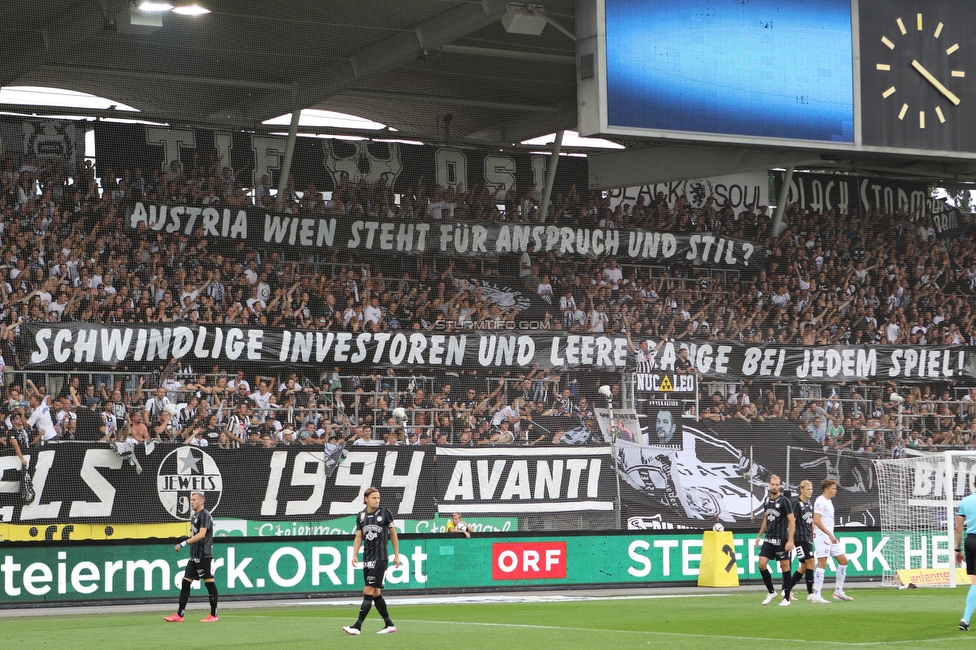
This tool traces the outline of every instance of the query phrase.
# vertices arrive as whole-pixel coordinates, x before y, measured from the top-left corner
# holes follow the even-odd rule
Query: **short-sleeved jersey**
[[[957,509],[957,515],[965,517],[966,528],[965,532],[968,534],[976,534],[976,492],[962,499]]]
[[[500,426],[501,422],[511,418],[515,418],[519,415],[513,407],[507,405],[495,413],[491,423],[493,427]]]
[[[388,509],[381,507],[371,513],[366,510],[359,513],[356,520],[356,530],[362,532],[364,558],[365,562],[388,560],[388,550],[389,530],[394,527],[393,515]]]
[[[9,445],[9,440],[16,440],[22,454],[25,454],[29,452],[31,440],[31,436],[28,430],[24,428],[16,429],[7,429],[4,426],[2,436],[6,437],[8,441],[8,449],[13,449],[12,445]]]
[[[813,531],[812,527],[814,518],[813,503],[809,501],[805,502],[798,498],[792,502],[794,517],[796,521],[794,539],[796,543],[804,542],[812,544],[813,540]]]
[[[46,441],[56,437],[57,433],[51,415],[51,410],[45,399],[38,407],[33,410],[31,415],[27,422],[28,426],[37,426],[39,430],[43,433],[43,439]]]
[[[201,528],[206,528],[206,533],[203,539],[191,545],[191,559],[195,560],[199,560],[213,557],[213,549],[212,551],[214,527],[212,516],[207,509],[201,509],[200,513],[194,513],[191,519],[191,524],[190,533],[191,537],[197,533]]]
[[[774,498],[768,497],[765,504],[764,515],[766,522],[766,529],[765,534],[767,540],[778,540],[778,543],[784,543],[788,540],[789,532],[789,528],[788,515],[792,514],[792,507],[790,499],[782,493]]]
[[[816,498],[814,506],[814,513],[821,515],[821,525],[833,534],[834,528],[834,508],[831,500],[822,495]]]

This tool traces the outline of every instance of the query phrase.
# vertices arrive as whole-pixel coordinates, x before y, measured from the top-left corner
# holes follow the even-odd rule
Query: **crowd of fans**
[[[561,392],[555,390],[561,379],[538,370],[524,374],[484,377],[484,373],[464,372],[436,379],[420,375],[398,377],[393,370],[368,376],[341,376],[338,368],[326,375],[319,386],[293,372],[280,381],[268,376],[245,377],[243,369],[234,374],[197,374],[174,359],[150,389],[144,375],[138,375],[134,391],[124,389],[130,378],[113,384],[82,383],[80,375],[45,377],[61,387],[57,393],[49,393],[46,384],[36,385],[27,373],[25,392],[16,384],[9,387],[2,410],[26,422],[47,405],[50,409],[50,422],[39,422],[28,444],[70,440],[159,442],[230,448],[253,446],[348,444],[358,445],[417,444],[488,445],[493,444],[558,444],[565,430],[578,429],[583,421],[593,419],[592,405],[574,378]],[[533,424],[533,416],[544,416],[550,427]],[[619,401],[621,387],[616,383],[612,391]],[[87,423],[78,419],[83,413],[92,413]],[[112,382],[118,375],[99,376]]]
[[[543,316],[550,330],[627,333],[636,351],[643,342],[725,340],[802,345],[841,344],[976,345],[976,317],[970,304],[976,291],[976,239],[968,233],[953,239],[938,239],[929,218],[903,209],[810,213],[795,205],[787,208],[782,233],[774,237],[768,207],[719,205],[711,199],[696,211],[681,197],[671,205],[663,196],[614,206],[599,192],[556,192],[547,220],[561,225],[719,233],[763,243],[770,253],[756,271],[717,273],[693,266],[632,266],[611,258],[564,258],[532,248],[508,261],[390,254],[380,259],[352,251],[332,251],[324,260],[295,255],[288,250],[208,241],[205,237],[127,227],[125,217],[134,200],[172,204],[270,207],[274,200],[266,177],[252,187],[219,160],[183,165],[175,161],[164,171],[96,169],[87,161],[70,170],[58,161],[34,162],[28,154],[22,161],[6,156],[0,164],[0,315],[9,415],[33,395],[66,413],[82,405],[105,414],[99,433],[223,446],[291,444],[427,442],[470,444],[558,442],[562,431],[532,431],[532,416],[561,414],[576,423],[589,418],[597,384],[580,375],[559,377],[542,370],[436,378],[423,388],[394,375],[364,375],[357,380],[300,375],[246,378],[232,368],[207,368],[204,375],[174,363],[165,368],[118,368],[82,386],[61,377],[28,383],[19,343],[22,324],[30,322],[174,322],[255,325],[356,332],[413,329],[441,321],[447,329],[484,321],[518,321],[515,309],[469,280],[500,275],[523,291],[536,292],[549,306]],[[942,384],[921,387],[898,408],[887,397],[864,401],[864,389],[840,387],[842,399],[794,400],[759,386],[705,395],[695,416],[708,420],[786,420],[826,446],[897,454],[899,446],[969,445],[972,398],[955,403]],[[420,186],[397,193],[382,180],[375,184],[342,182],[329,194],[288,184],[281,209],[292,214],[375,216],[379,218],[536,221],[538,208],[529,192]],[[65,438],[73,417],[59,414],[54,425]],[[395,408],[411,409],[406,423],[392,416]]]

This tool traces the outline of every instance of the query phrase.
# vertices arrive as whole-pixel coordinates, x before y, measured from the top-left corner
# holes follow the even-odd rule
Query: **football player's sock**
[[[968,624],[973,613],[974,609],[976,609],[976,585],[971,585],[967,595],[964,615],[963,620]]]
[[[812,594],[814,590],[814,569],[807,569],[805,573],[806,583],[808,594]]]
[[[817,567],[814,574],[814,593],[821,594],[823,584],[825,575],[825,569]]]
[[[394,626],[393,622],[389,616],[386,604],[384,599],[381,595],[373,598],[373,602],[378,612],[382,617],[387,627]]]
[[[843,591],[843,587],[846,577],[847,565],[842,565],[838,564],[836,575],[835,591]]]
[[[184,616],[190,593],[192,582],[188,580],[184,580],[182,585],[177,613],[180,617]]]
[[[217,616],[218,593],[215,582],[211,581],[204,581],[209,594],[209,599],[211,610],[211,615],[215,617]]]
[[[789,599],[790,594],[793,584],[792,574],[790,573],[790,569],[786,568],[785,570],[782,570],[782,576],[784,596],[785,598]]]
[[[768,593],[774,593],[774,588],[772,580],[771,575],[768,569],[761,569],[760,573]]]
[[[370,595],[364,595],[363,601],[358,619],[352,627],[360,629],[372,606],[374,598]]]
[[[793,574],[791,587],[795,587],[803,578],[804,574],[802,570],[798,570]]]

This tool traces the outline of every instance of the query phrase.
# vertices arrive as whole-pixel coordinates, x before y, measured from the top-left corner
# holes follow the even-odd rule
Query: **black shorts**
[[[211,567],[212,558],[204,558],[202,559],[190,559],[184,571],[184,578],[193,581],[200,580],[213,579]]]
[[[759,557],[764,557],[769,559],[784,560],[790,560],[790,553],[785,550],[785,546],[781,543],[771,543],[768,541],[764,541],[760,549]]]
[[[968,575],[976,575],[976,535],[972,534],[967,534],[965,538],[963,548],[967,572]]]
[[[365,562],[363,570],[365,586],[382,589],[385,584],[385,575],[388,565],[388,560],[374,561]]]
[[[807,560],[814,559],[814,555],[811,542],[803,541],[795,543],[796,558],[801,564]]]

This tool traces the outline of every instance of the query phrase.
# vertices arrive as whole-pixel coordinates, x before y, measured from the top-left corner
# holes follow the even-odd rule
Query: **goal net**
[[[883,545],[881,553],[887,565],[883,572],[883,583],[889,585],[906,583],[898,571],[933,570],[938,571],[915,573],[923,578],[915,581],[918,586],[956,586],[957,578],[954,568],[954,516],[959,500],[972,492],[973,479],[976,474],[976,452],[949,451],[908,458],[876,461],[880,498],[880,508]]]

